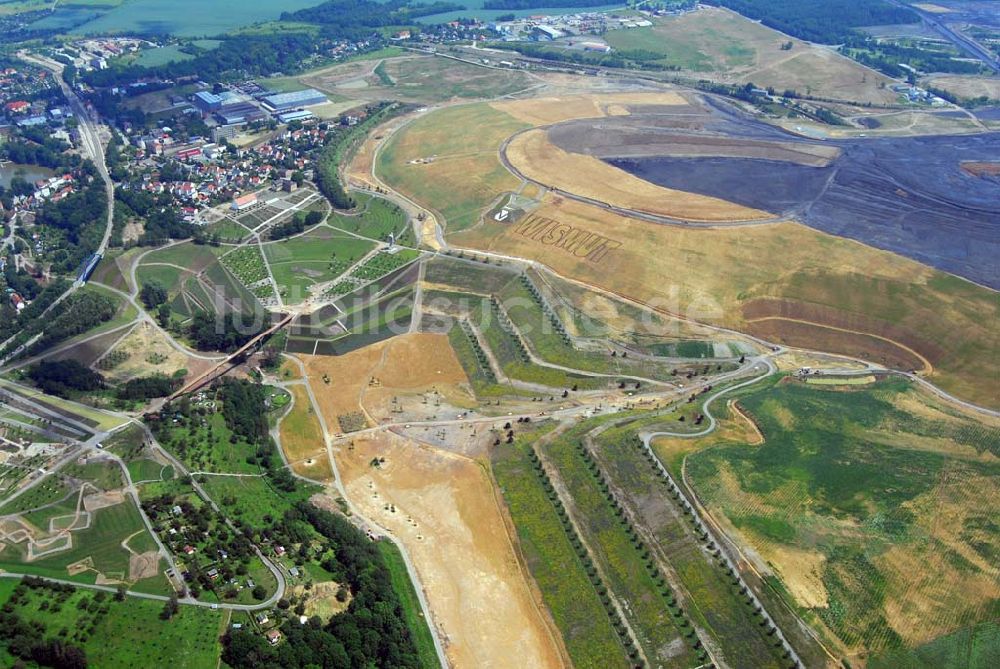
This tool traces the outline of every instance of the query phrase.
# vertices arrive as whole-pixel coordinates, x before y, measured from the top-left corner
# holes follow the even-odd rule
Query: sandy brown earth
[[[697,221],[722,221],[757,220],[771,218],[772,214],[719,199],[692,193],[664,188],[629,174],[592,156],[567,152],[552,143],[544,130],[536,129],[519,134],[506,146],[506,157],[518,172],[530,179],[546,186],[615,206],[668,217]]]
[[[419,393],[436,388],[444,396],[460,406],[471,402],[472,397],[467,388],[467,377],[449,345],[446,335],[423,333],[412,333],[403,335],[339,356],[301,356],[306,368],[310,383],[330,430],[335,429],[339,415],[360,411],[373,423],[391,419],[397,422],[399,417],[392,414],[390,404],[394,396]],[[324,374],[332,381],[329,385],[323,381]]]
[[[349,499],[365,515],[392,532],[405,546],[414,563],[431,609],[434,623],[443,638],[449,662],[456,667],[510,667],[514,657],[518,666],[538,668],[565,666],[562,649],[518,561],[506,529],[492,480],[480,461],[429,448],[387,432],[377,436],[355,439],[352,446],[339,449],[335,454]],[[376,468],[369,464],[373,457],[385,457],[385,463]]]
[[[211,361],[190,357],[172,347],[166,337],[149,322],[141,322],[112,349],[128,356],[125,360],[109,370],[100,371],[115,381],[122,382],[140,376],[155,373],[170,375],[180,369],[188,369],[188,378],[192,378],[208,369],[212,365]]]

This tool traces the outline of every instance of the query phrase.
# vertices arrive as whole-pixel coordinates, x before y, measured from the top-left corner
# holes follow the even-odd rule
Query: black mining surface
[[[777,160],[724,157],[606,157],[607,162],[658,185],[725,199],[743,205],[794,217],[810,227],[892,251],[995,289],[1000,289],[1000,178],[971,175],[962,169],[962,162],[994,162],[1000,160],[1000,132],[975,135],[892,138],[864,138],[823,142],[841,148],[842,154],[826,167],[815,167]],[[760,135],[752,131],[741,136]]]

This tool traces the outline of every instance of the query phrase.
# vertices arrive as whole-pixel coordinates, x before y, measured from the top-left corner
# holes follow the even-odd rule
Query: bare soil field
[[[388,433],[374,438],[355,439],[352,447],[335,453],[349,499],[364,514],[386,528],[403,543],[416,568],[432,612],[432,622],[442,635],[448,660],[456,667],[508,667],[513,657],[521,667],[566,667],[562,646],[518,560],[506,528],[493,483],[480,461],[436,450]],[[386,458],[378,468],[369,464],[373,457]]]
[[[644,179],[637,178],[592,156],[568,153],[552,143],[544,130],[536,129],[522,133],[513,139],[506,148],[505,155],[515,169],[526,177],[543,185],[623,208],[680,219],[709,222],[714,221],[754,220],[772,218],[771,214],[765,211],[737,205],[724,200],[657,186]]]
[[[328,426],[332,429],[338,424],[338,417],[360,411],[370,422],[379,422],[393,418],[398,422],[399,416],[392,414],[393,397],[412,396],[435,389],[444,397],[461,405],[471,405],[472,397],[464,371],[450,347],[447,336],[438,334],[415,333],[403,335],[339,356],[301,356],[306,366],[308,378]],[[329,385],[324,382],[324,375],[332,380]]]
[[[811,44],[783,34],[726,9],[707,8],[675,17],[660,18],[652,28],[613,31],[604,37],[616,48],[647,49],[664,53],[663,62],[680,67],[699,76],[729,83],[752,83],[765,88],[771,86],[778,90],[792,89],[814,96],[880,104],[895,102],[896,94],[887,87],[892,80],[837,53],[833,48]],[[792,42],[792,49],[782,50],[781,44]]]
[[[207,370],[212,362],[196,358],[190,357],[173,347],[163,334],[148,322],[141,322],[108,353],[111,359],[120,356],[126,356],[123,361],[101,372],[116,382],[123,382],[135,377],[158,373],[168,376],[181,369],[187,369],[189,377]]]

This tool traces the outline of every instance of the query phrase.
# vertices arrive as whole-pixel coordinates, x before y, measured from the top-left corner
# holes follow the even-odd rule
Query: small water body
[[[54,175],[54,171],[47,168],[35,165],[27,165],[12,163],[4,163],[0,165],[0,183],[4,188],[9,187],[13,177],[18,176],[31,183],[41,179],[46,179]]]

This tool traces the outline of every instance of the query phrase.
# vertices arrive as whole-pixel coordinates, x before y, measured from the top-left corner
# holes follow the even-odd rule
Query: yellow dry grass
[[[712,222],[767,219],[773,217],[770,213],[742,206],[720,199],[661,187],[632,175],[592,156],[568,153],[552,143],[544,130],[535,129],[523,133],[513,139],[507,147],[506,155],[511,164],[526,177],[543,185],[622,208],[681,219]]]
[[[888,585],[885,608],[887,619],[908,644],[918,645],[955,630],[961,620],[979,618],[1000,595],[1000,567],[987,561],[969,545],[969,536],[963,536],[964,521],[971,514],[987,518],[1000,517],[1000,496],[995,478],[983,476],[969,476],[964,472],[960,475],[951,475],[940,485],[908,503],[906,507],[916,515],[918,528],[926,538],[895,546],[882,555],[877,562],[886,573]],[[996,536],[973,536],[976,541],[996,544]],[[963,561],[972,566],[963,566]]]
[[[190,358],[170,345],[166,337],[149,322],[141,322],[111,350],[127,354],[127,359],[108,370],[102,372],[111,380],[121,382],[141,376],[157,373],[169,375],[180,369],[186,369],[190,372],[196,372],[202,365],[198,359]]]
[[[941,14],[950,13],[952,10],[937,4],[929,3],[915,3],[914,7],[918,8],[924,11],[935,14]]]
[[[702,54],[701,66],[697,70],[698,76],[730,83],[752,83],[764,87],[772,86],[779,91],[789,89],[816,96],[861,102],[894,103],[896,96],[888,87],[892,80],[837,53],[835,49],[808,43],[781,33],[726,9],[705,8],[698,11],[659,20],[653,30],[656,37],[686,52]],[[781,44],[792,42],[791,50],[781,50]]]
[[[594,118],[612,115],[628,114],[630,106],[636,105],[677,106],[688,104],[688,100],[678,92],[666,91],[639,91],[583,95],[568,95],[519,100],[492,102],[491,106],[510,115],[519,120],[534,126],[548,125],[563,121],[582,118]]]
[[[1000,334],[988,325],[1000,316],[995,292],[953,278],[910,259],[788,222],[713,229],[652,224],[549,194],[533,213],[621,243],[596,262],[517,233],[517,226],[488,222],[477,229],[449,236],[452,243],[460,247],[483,249],[534,260],[561,274],[603,290],[610,291],[698,321],[739,329],[748,327],[740,308],[755,298],[780,298],[827,310],[834,326],[847,324],[862,332],[882,322],[891,311],[896,320],[870,333],[891,338],[906,334],[903,344],[933,359],[935,383],[964,398],[995,407],[1000,400],[994,390],[1000,367]]]
[[[279,427],[281,440],[281,447],[293,470],[300,475],[319,480],[326,480],[332,477],[326,450],[325,440],[319,420],[315,414],[306,388],[300,385],[286,386],[293,398],[293,406],[282,419]]]
[[[336,456],[348,497],[360,512],[388,530],[404,545],[415,567],[431,611],[432,623],[441,634],[450,665],[458,667],[509,667],[513,657],[520,667],[563,667],[559,645],[517,559],[503,519],[502,511],[485,466],[475,460],[427,447],[387,432],[376,436],[355,439],[351,449],[341,449]],[[378,469],[369,465],[373,457],[386,458]]]
[[[993,99],[1000,99],[1000,78],[996,77],[965,75],[933,75],[923,83],[932,87],[942,89],[963,98],[975,98],[983,96]]]

